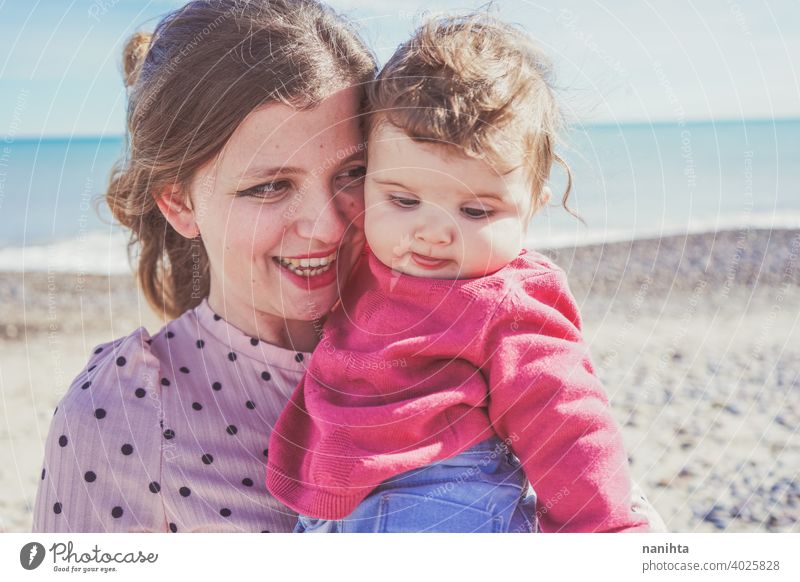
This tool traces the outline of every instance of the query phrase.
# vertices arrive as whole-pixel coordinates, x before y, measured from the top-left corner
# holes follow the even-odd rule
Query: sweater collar
[[[379,260],[367,245],[364,251],[366,255],[367,266],[382,291],[388,295],[418,297],[420,301],[424,301],[433,295],[437,296],[448,293],[466,286],[479,285],[492,275],[474,278],[456,279],[443,279],[419,277],[399,272],[389,267]],[[523,248],[519,256],[494,274],[502,276],[504,270],[514,270],[525,263],[525,256],[529,251]]]

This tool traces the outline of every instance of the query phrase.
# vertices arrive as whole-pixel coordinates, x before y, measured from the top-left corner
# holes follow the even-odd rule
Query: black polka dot
[[[176,524],[171,522],[169,525],[169,528],[172,533],[176,533],[178,530]]]
[[[204,464],[209,465],[214,462],[213,461],[213,457],[211,454],[205,453],[207,454],[202,455],[201,459]]]
[[[91,381],[86,381],[86,382],[82,384],[81,389],[84,390],[88,389],[91,385]]]
[[[116,362],[117,366],[123,367],[126,363],[126,359],[123,357],[121,356],[117,358]]]
[[[251,338],[250,341],[251,345],[254,346],[258,346],[259,342],[259,339],[255,338]]]
[[[254,402],[250,400],[249,399],[246,403],[246,407],[251,410],[255,409],[256,406]]]
[[[121,507],[117,506],[113,508],[111,513],[113,518],[120,518],[123,514],[123,510]]]
[[[135,394],[137,398],[143,398],[146,394],[146,393],[145,389],[141,388],[137,388],[135,391]]]
[[[99,347],[94,350],[94,354],[99,354],[103,351],[103,347]]]
[[[229,352],[228,355],[228,359],[233,362],[234,361],[238,358],[237,357],[236,353],[232,352]]]
[[[91,372],[92,371],[98,366],[95,365],[93,365],[87,369],[87,372]]]
[[[268,449],[264,449],[263,452],[263,456],[268,458]]]
[[[198,349],[202,349],[203,348],[205,344],[204,340],[197,340],[196,345]]]
[[[226,432],[231,435],[235,435],[238,431],[237,427],[234,425],[230,425],[226,428]]]
[[[192,405],[192,408],[197,411],[198,411],[202,410],[203,406],[199,403],[198,402],[194,402]]]
[[[191,494],[191,490],[187,487],[183,486],[179,490],[180,495],[183,497],[187,497]]]
[[[184,366],[180,368],[179,371],[185,374],[191,373],[190,372],[190,370],[186,367]]]
[[[266,371],[265,371],[261,373],[261,378],[266,381],[268,381],[271,379],[271,375]]]
[[[298,353],[295,355],[295,359],[298,363],[303,361],[304,357],[302,353]]]
[[[95,481],[97,477],[95,473],[92,471],[88,471],[84,474],[84,478],[87,482],[91,483]]]
[[[244,478],[242,481],[243,486],[252,487],[254,483],[252,479],[248,478]]]
[[[167,331],[166,335],[167,339],[171,339],[176,335],[171,331]]]
[[[220,515],[224,517],[229,517],[231,514],[231,510],[227,508],[222,508],[220,511]]]
[[[214,314],[213,317],[215,321],[220,321],[222,319],[220,315]]]
[[[62,505],[60,502],[56,502],[53,507],[53,510],[55,514],[60,514],[62,511]]]
[[[214,382],[212,385],[212,389],[216,391],[220,391],[222,388],[222,386],[220,382]]]
[[[154,481],[150,483],[148,489],[149,487],[150,492],[154,493],[159,493],[161,488],[160,484],[158,482]]]
[[[65,435],[61,435],[58,442],[61,447],[65,447],[67,445],[68,441],[67,437]]]
[[[98,419],[102,419],[106,416],[106,412],[105,409],[99,408],[95,410],[95,417]]]
[[[162,378],[161,381],[161,385],[165,386],[169,386],[170,385],[170,381],[166,378]]]
[[[46,471],[43,467],[41,474],[41,479],[43,480],[45,479]]]
[[[121,448],[121,450],[122,454],[127,456],[128,455],[132,454],[133,450],[133,446],[129,444],[124,444]]]
[[[168,440],[174,438],[175,434],[174,430],[170,429],[166,429],[163,433],[164,438]]]

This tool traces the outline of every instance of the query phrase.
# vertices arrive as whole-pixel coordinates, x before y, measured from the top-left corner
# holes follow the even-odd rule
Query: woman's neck
[[[237,309],[222,302],[212,293],[208,298],[209,307],[232,325],[248,335],[275,346],[300,352],[312,352],[320,340],[324,319],[307,321],[299,320],[288,320],[274,314],[256,310],[252,307]]]

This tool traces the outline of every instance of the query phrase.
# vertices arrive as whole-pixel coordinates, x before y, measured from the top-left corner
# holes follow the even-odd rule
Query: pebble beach
[[[672,532],[800,532],[800,329],[800,230],[742,230],[543,250],[567,272],[583,318],[584,337],[590,345],[596,372],[604,383],[628,451],[632,472]],[[161,324],[140,295],[132,275],[92,276],[73,273],[0,273],[0,532],[30,532],[33,505],[49,422],[54,408],[95,345],[126,334],[142,325],[154,332]]]

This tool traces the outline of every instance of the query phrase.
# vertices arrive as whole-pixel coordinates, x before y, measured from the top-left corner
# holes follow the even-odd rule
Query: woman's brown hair
[[[257,107],[273,101],[299,108],[309,108],[341,88],[368,83],[375,75],[375,59],[348,22],[315,0],[205,0],[191,2],[162,19],[152,34],[136,33],[127,41],[123,56],[124,79],[129,91],[125,156],[114,166],[106,198],[115,218],[131,231],[129,247],[137,261],[138,280],[149,303],[164,317],[175,317],[198,304],[209,292],[208,259],[201,240],[184,238],[165,220],[154,199],[172,184],[185,191],[196,171],[219,153],[240,123]]]

